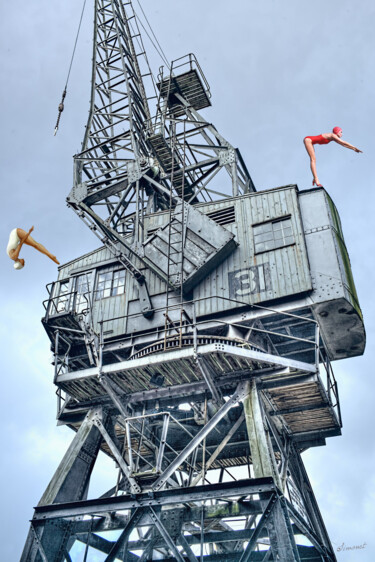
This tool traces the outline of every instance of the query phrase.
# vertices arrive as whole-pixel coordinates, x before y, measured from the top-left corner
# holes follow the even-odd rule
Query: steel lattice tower
[[[325,189],[300,191],[294,184],[257,193],[239,150],[234,148],[199,111],[210,106],[210,89],[194,54],[175,61],[155,79],[150,68],[131,1],[95,0],[94,50],[90,112],[81,151],[74,159],[74,182],[67,203],[101,241],[101,247],[60,267],[58,279],[50,288],[43,322],[54,352],[55,384],[58,390],[58,421],[76,431],[72,442],[35,510],[21,561],[70,561],[77,541],[84,545],[84,560],[96,560],[94,553],[101,553],[103,560],[216,562],[336,560],[300,454],[310,447],[324,445],[327,437],[341,434],[340,400],[330,361],[363,353],[366,338],[337,210]],[[100,450],[113,459],[113,474],[108,475],[108,487],[98,499],[88,499],[89,483]]]

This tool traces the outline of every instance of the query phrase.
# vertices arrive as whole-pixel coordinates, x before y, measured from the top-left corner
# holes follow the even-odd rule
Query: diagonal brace
[[[34,542],[43,561],[44,562],[48,562],[48,559],[43,548],[41,541],[36,529],[33,524],[32,522],[31,525],[31,529],[34,536]]]
[[[109,553],[104,562],[114,562],[118,555],[120,550],[128,539],[130,534],[137,525],[145,513],[147,508],[136,508],[133,512],[127,524],[116,542]]]
[[[198,355],[196,361],[199,368],[206,383],[208,388],[212,395],[214,400],[218,405],[223,405],[224,401],[220,393],[217,389],[209,366],[206,362],[204,358],[203,358]]]
[[[99,382],[107,392],[113,402],[119,411],[125,419],[128,417],[128,414],[125,407],[120,398],[113,387],[112,384],[108,378],[104,373],[100,372],[99,377]]]
[[[198,560],[194,554],[183,533],[182,532],[178,539],[178,541],[183,548],[189,560],[189,562],[198,562]]]
[[[208,470],[229,441],[239,428],[245,419],[245,415],[246,414],[242,413],[239,418],[212,454],[207,461],[205,466],[206,470]],[[203,476],[202,474],[198,474],[192,482],[190,486],[195,486]]]
[[[180,552],[177,548],[174,542],[163,524],[154,510],[150,507],[150,514],[151,518],[154,522],[160,534],[163,538],[168,547],[171,551],[177,561],[181,562],[185,562],[183,557]]]
[[[247,546],[240,559],[239,562],[249,562],[251,554],[256,544],[256,542],[264,526],[269,518],[278,498],[275,491],[271,496],[261,517],[256,528],[255,528]]]
[[[234,394],[229,399],[197,434],[154,483],[151,487],[156,491],[162,488],[166,481],[178,468],[205,438],[217,425],[220,421],[235,404],[246,397],[246,388],[245,383],[240,382]]]
[[[141,489],[135,479],[130,476],[130,471],[128,467],[116,445],[102,423],[101,420],[96,417],[94,420],[94,423],[98,428],[109,447],[121,469],[125,477],[128,481],[130,485],[132,493],[140,493]]]

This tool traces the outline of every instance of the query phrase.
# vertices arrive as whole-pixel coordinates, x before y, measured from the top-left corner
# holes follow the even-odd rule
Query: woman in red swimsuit
[[[325,133],[320,135],[314,136],[308,136],[304,138],[304,144],[307,151],[310,157],[310,165],[313,176],[313,180],[312,184],[318,187],[323,187],[320,183],[317,175],[316,164],[316,159],[314,147],[314,144],[327,144],[334,141],[341,145],[345,147],[353,150],[358,153],[363,152],[357,148],[349,143],[345,141],[341,140],[342,134],[342,129],[339,127],[334,127],[332,133]]]

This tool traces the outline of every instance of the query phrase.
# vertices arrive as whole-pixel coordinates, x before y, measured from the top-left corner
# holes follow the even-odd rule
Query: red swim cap
[[[342,132],[342,131],[341,127],[336,126],[336,127],[333,128],[332,132],[336,134],[340,133],[338,132]]]

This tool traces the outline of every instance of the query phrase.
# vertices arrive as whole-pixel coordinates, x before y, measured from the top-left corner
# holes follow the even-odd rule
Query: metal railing
[[[320,337],[319,324],[315,319],[283,311],[279,309],[254,304],[226,297],[215,295],[216,296],[205,297],[184,302],[183,305],[179,304],[169,304],[168,311],[170,315],[174,311],[179,312],[180,321],[178,326],[179,330],[183,329],[185,334],[190,332],[195,335],[205,327],[212,330],[215,326],[222,325],[237,327],[241,329],[250,329],[254,332],[271,336],[276,336],[288,340],[308,344],[315,353],[315,364],[318,365],[318,360],[320,357],[319,350],[320,346],[325,346]],[[202,301],[214,300],[218,299],[224,301],[232,303],[236,305],[233,309],[245,306],[251,311],[259,311],[279,315],[285,318],[290,318],[309,323],[313,326],[313,333],[310,339],[302,338],[284,333],[246,325],[239,323],[227,322],[214,317],[206,320],[201,320],[197,321],[195,317],[195,306]],[[150,341],[155,341],[155,337],[159,338],[161,334],[165,335],[164,320],[157,328],[143,332],[140,335]],[[142,317],[142,313],[136,313],[132,314],[116,316],[102,320],[98,323],[103,325],[118,320],[135,320]],[[132,334],[128,336],[121,335],[119,338],[111,338],[111,343],[118,341],[123,343],[129,342],[129,345],[135,342],[137,335]],[[190,306],[193,310],[193,321],[185,314],[186,320],[182,320],[181,310],[187,311]],[[155,313],[165,313],[165,306],[153,309]],[[170,322],[170,327],[166,330],[169,332],[176,330],[176,323]],[[222,310],[214,314],[224,313],[229,310]],[[254,316],[254,320],[258,319],[258,316]],[[244,341],[244,343],[252,343]]]
[[[175,458],[179,454],[167,441],[167,435],[170,423],[171,422],[175,423],[181,430],[187,434],[188,438],[192,439],[194,435],[168,411],[160,411],[152,413],[140,415],[135,417],[127,417],[125,421],[125,436],[124,449],[128,456],[128,462],[130,470],[133,476],[140,472],[144,474],[150,473],[155,474],[161,473],[163,457],[164,457],[166,448]],[[160,437],[154,434],[152,442],[145,438],[144,427],[148,421],[156,420],[158,418],[162,418],[162,429]],[[155,462],[152,463],[142,455],[141,450],[143,445],[147,448],[153,449],[155,453]],[[132,443],[132,434],[134,441],[134,436],[138,436],[138,440],[135,448]],[[141,460],[144,464],[143,470],[139,468]],[[190,462],[186,461],[188,467],[193,468]],[[147,465],[150,470],[145,470]],[[189,421],[185,417],[184,421]],[[141,428],[136,426],[141,424]]]
[[[189,332],[193,334],[206,327],[211,329],[219,325],[233,326],[242,329],[250,329],[254,332],[271,336],[276,336],[288,340],[308,344],[314,349],[315,357],[315,365],[319,364],[320,360],[324,361],[323,356],[320,351],[321,345],[325,349],[324,344],[321,340],[318,322],[312,318],[295,314],[277,309],[215,295],[185,302],[181,304],[169,304],[168,309],[169,314],[175,310],[179,312],[180,321],[178,327],[179,332],[183,329],[185,334]],[[311,339],[300,337],[279,332],[238,323],[227,322],[213,317],[209,319],[197,321],[195,318],[191,320],[185,310],[192,306],[195,315],[195,305],[200,302],[217,299],[233,303],[237,306],[245,306],[249,309],[279,315],[285,318],[290,318],[309,323],[314,326],[314,333]],[[75,307],[77,291],[73,291],[45,300],[43,304],[47,312],[45,320],[49,319],[51,306],[56,311],[56,315],[66,312],[81,314],[90,309],[89,293],[79,293],[79,296],[84,298],[87,303],[87,309],[77,311]],[[170,327],[166,328],[163,320],[157,328],[143,332],[141,337],[155,341],[155,337],[159,338],[160,334],[176,330],[176,322],[170,321]],[[98,321],[99,326],[118,320],[143,319],[143,315],[139,312],[134,314],[114,316],[109,318]],[[126,343],[133,344],[137,336],[133,334],[126,336],[122,334],[119,338],[111,338],[111,344],[120,341],[126,348]],[[74,296],[69,302],[69,306],[59,311],[57,307],[59,302],[63,302],[62,298],[70,296]],[[154,313],[160,312],[165,314],[165,306],[154,309]],[[252,343],[244,341],[244,343]]]
[[[86,314],[90,308],[89,292],[82,293],[77,290],[73,290],[68,292],[60,294],[45,300],[42,304],[46,312],[45,318],[48,322],[49,317],[70,312],[77,314]],[[83,299],[85,302],[85,306],[81,309],[82,302],[77,303],[78,297]],[[49,289],[47,285],[50,296],[54,288]]]
[[[169,319],[167,327],[164,322],[156,328],[140,334],[122,335],[117,338],[110,338],[111,345],[121,341],[123,349],[127,347],[137,346],[137,338],[142,337],[143,348],[139,342],[139,351],[147,347],[147,339],[151,346],[160,343],[162,352],[184,346],[192,346],[196,354],[199,349],[199,337],[210,337],[215,338],[214,330],[221,326],[234,327],[242,330],[247,329],[260,336],[280,338],[287,341],[305,345],[305,351],[311,350],[314,355],[314,361],[316,372],[319,377],[319,366],[323,373],[322,385],[325,392],[327,401],[336,415],[341,428],[342,424],[337,382],[323,341],[322,341],[318,322],[315,319],[274,308],[245,302],[220,296],[212,296],[185,302],[181,304],[169,305],[168,314],[179,311],[179,320],[175,321]],[[229,322],[216,318],[197,321],[195,317],[195,305],[202,301],[212,300],[219,299],[232,303],[237,306],[245,306],[251,311],[277,315],[311,324],[312,328],[312,333],[310,338],[301,337],[261,327],[247,325],[237,322]],[[85,299],[88,308],[78,311],[74,308],[78,292],[72,291],[63,295],[52,297],[43,303],[47,312],[46,316],[47,320],[52,306],[57,315],[63,312],[83,313],[89,311],[89,293],[79,293],[80,297]],[[58,353],[59,344],[55,342],[56,351],[55,364],[55,381],[60,373],[69,371],[69,341],[65,340],[63,345],[68,346],[61,358]],[[124,315],[103,319],[98,322],[102,349],[105,351],[104,327],[107,323],[119,320],[143,318],[142,313],[135,313],[130,315]],[[257,344],[249,339],[243,339],[239,337],[230,338],[224,336],[222,339],[233,345],[244,347]],[[70,310],[58,310],[58,304],[62,297],[71,297],[69,301]],[[191,306],[193,310],[193,319],[187,314],[182,313]],[[165,307],[159,307],[153,311],[165,314]],[[61,335],[56,335],[56,341],[60,338],[64,339]],[[258,315],[254,315],[254,320],[259,319]]]
[[[170,71],[170,75],[173,79],[174,75],[172,72],[180,68],[187,67],[187,71],[197,70],[199,76],[203,83],[205,92],[209,99],[211,97],[211,93],[209,84],[198,61],[196,57],[193,53],[189,53],[172,61]],[[157,79],[160,84],[164,78],[163,67],[160,67],[159,72]]]

